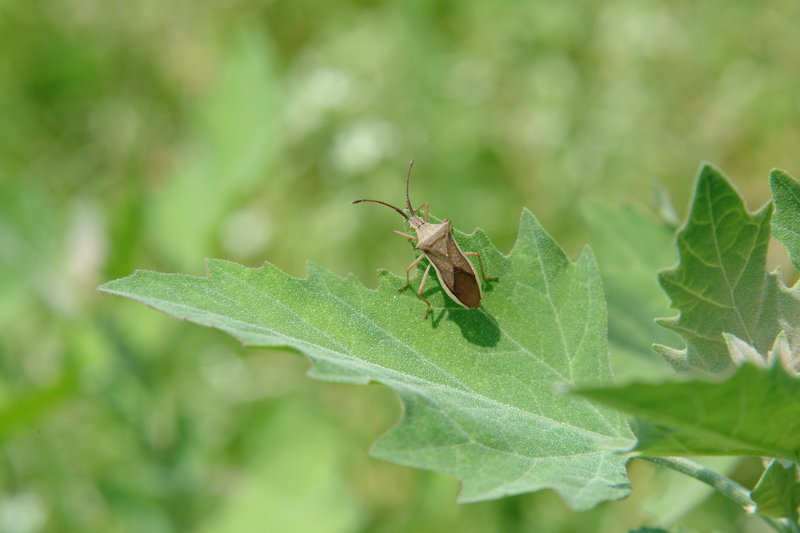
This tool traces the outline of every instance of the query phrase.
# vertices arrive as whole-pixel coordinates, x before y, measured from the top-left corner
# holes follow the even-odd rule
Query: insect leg
[[[422,296],[422,293],[429,273],[432,265],[433,264],[429,263],[423,275],[417,294],[418,298],[419,298],[427,304],[426,310],[424,315],[423,320],[425,320],[430,312],[431,306],[430,302]]]
[[[464,255],[477,257],[483,280],[498,280],[498,277],[494,276],[485,276],[484,269],[481,258],[480,253],[476,252],[464,252]]]
[[[410,271],[418,265],[418,264],[426,255],[422,254],[414,260],[406,269],[406,281],[404,285],[397,290],[402,291],[410,285],[410,281],[409,277]]]
[[[424,208],[425,212],[424,220],[428,223],[429,215],[429,205],[428,203],[424,203],[416,210],[416,214],[417,213]]]
[[[395,230],[393,230],[393,234],[394,232],[395,234],[413,241],[414,240],[416,240],[417,239],[413,236],[409,234],[405,233]]]

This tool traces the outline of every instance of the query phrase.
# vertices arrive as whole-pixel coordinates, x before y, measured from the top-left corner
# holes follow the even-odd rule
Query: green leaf
[[[433,319],[423,320],[424,304],[415,296],[413,288],[397,292],[405,279],[383,272],[378,290],[367,289],[352,276],[342,279],[311,263],[307,279],[293,278],[268,263],[258,270],[219,260],[207,260],[208,277],[142,272],[102,285],[101,290],[129,297],[178,317],[226,331],[248,345],[295,348],[313,360],[310,375],[319,379],[351,383],[380,382],[398,391],[406,411],[399,424],[374,446],[374,455],[397,463],[451,473],[464,482],[460,501],[474,501],[548,488],[556,489],[573,508],[586,509],[601,501],[623,497],[629,492],[624,458],[599,448],[632,445],[632,435],[622,415],[579,398],[557,393],[554,387],[608,380],[605,309],[600,279],[592,253],[587,249],[573,264],[527,210],[523,212],[517,244],[507,257],[498,252],[482,232],[456,236],[463,250],[481,251],[487,273],[500,279],[486,285],[481,310],[466,310],[449,299],[433,280],[424,294],[433,303]]]
[[[788,251],[795,269],[800,270],[800,183],[783,171],[776,169],[771,172],[770,179],[770,186],[775,206],[775,214],[771,224],[774,235]]]
[[[615,388],[609,387],[578,390],[581,395],[617,408],[642,418],[645,422],[637,428],[639,442],[636,449],[643,453],[657,456],[686,455],[750,455],[780,458],[796,461],[800,456],[800,377],[790,373],[780,364],[773,363],[768,366],[746,363],[725,381],[694,380],[656,384],[648,383],[633,383]]]
[[[797,465],[792,463],[785,467],[780,461],[771,460],[751,494],[751,498],[757,505],[755,513],[774,518],[787,518],[796,523],[798,518],[797,510],[800,505],[800,482],[798,482],[798,472]]]
[[[800,288],[788,291],[777,276],[766,272],[766,254],[770,231],[771,203],[754,215],[748,213],[741,198],[726,178],[716,168],[706,165],[701,169],[687,224],[678,234],[679,266],[660,275],[661,284],[680,313],[677,318],[663,319],[659,323],[679,333],[686,342],[686,349],[680,351],[660,345],[659,350],[676,368],[718,374],[733,366],[722,333],[730,333],[745,341],[761,353],[767,353],[780,330],[785,330],[791,339],[796,339],[800,314]]]
[[[672,374],[672,370],[652,350],[653,343],[666,344],[680,342],[677,335],[655,323],[655,319],[669,312],[669,300],[658,285],[657,271],[676,263],[673,247],[674,229],[669,224],[656,220],[641,210],[630,206],[614,208],[594,203],[585,206],[583,212],[589,228],[592,248],[597,256],[607,298],[609,318],[609,342],[615,376],[624,380],[632,377],[651,378]]]

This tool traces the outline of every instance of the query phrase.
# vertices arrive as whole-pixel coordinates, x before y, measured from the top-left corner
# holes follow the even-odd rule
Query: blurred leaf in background
[[[97,284],[141,268],[202,274],[203,257],[223,257],[257,267],[266,258],[291,274],[302,275],[309,258],[341,275],[351,271],[374,287],[376,267],[402,273],[411,255],[388,231],[398,228],[396,214],[352,209],[348,201],[363,196],[399,201],[406,161],[418,158],[411,200],[426,201],[466,232],[479,225],[506,251],[512,243],[521,206],[527,206],[574,257],[589,238],[580,214],[583,200],[646,202],[654,180],[660,182],[683,207],[699,161],[709,159],[732,175],[752,208],[768,199],[767,171],[774,166],[800,176],[800,101],[796,96],[800,42],[795,37],[800,8],[796,3],[631,1],[533,3],[414,1],[259,2],[246,0],[109,2],[98,0],[0,1],[0,261],[0,528],[4,531],[193,531],[211,525],[237,532],[259,523],[263,509],[247,502],[277,492],[285,472],[269,477],[274,460],[299,465],[310,490],[293,485],[281,496],[307,509],[327,510],[341,531],[584,531],[618,531],[640,526],[640,512],[622,502],[583,513],[569,513],[554,495],[546,493],[466,506],[453,504],[458,488],[453,479],[387,465],[369,458],[363,451],[398,414],[397,400],[383,389],[311,384],[302,376],[307,364],[291,355],[244,350],[225,337],[95,293]],[[712,500],[686,520],[734,531],[727,507]],[[658,498],[659,484],[634,481],[634,499]],[[330,469],[329,473],[303,471],[305,459]],[[292,444],[312,435],[320,449]],[[659,301],[637,301],[637,305],[656,310]],[[769,260],[790,265],[780,253]]]

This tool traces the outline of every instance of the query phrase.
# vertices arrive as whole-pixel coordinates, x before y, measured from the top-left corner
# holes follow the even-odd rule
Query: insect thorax
[[[451,229],[450,221],[445,221],[440,224],[424,223],[420,226],[415,228],[418,236],[418,248],[424,250],[430,250],[438,247],[437,244],[442,243],[443,245],[444,240],[449,237]]]

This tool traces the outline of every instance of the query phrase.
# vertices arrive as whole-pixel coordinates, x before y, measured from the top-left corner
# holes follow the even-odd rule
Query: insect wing
[[[453,285],[452,292],[456,295],[459,302],[470,308],[478,308],[482,296],[481,287],[474,270],[471,264],[459,247],[452,235],[448,235],[447,244],[453,271]]]
[[[449,297],[464,307],[471,308],[478,308],[482,294],[480,285],[471,264],[460,249],[450,233],[448,232],[435,241],[422,248],[429,260],[436,270],[440,283]]]

